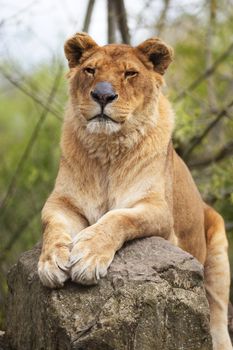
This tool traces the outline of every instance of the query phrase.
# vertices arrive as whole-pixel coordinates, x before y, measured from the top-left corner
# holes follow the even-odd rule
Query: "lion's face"
[[[162,75],[167,67],[171,60],[171,50],[158,39],[151,39],[147,41],[135,48],[124,45],[108,45],[100,48],[87,34],[75,34],[77,35],[67,41],[65,45],[65,52],[68,59],[71,70],[69,75],[70,79],[70,89],[72,105],[78,118],[87,128],[88,132],[103,133],[110,133],[117,132],[121,129],[130,125],[136,127],[148,122],[148,119],[155,119],[156,109],[156,102],[159,90],[163,82]]]

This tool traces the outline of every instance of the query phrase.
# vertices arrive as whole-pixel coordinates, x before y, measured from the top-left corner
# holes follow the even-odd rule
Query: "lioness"
[[[204,203],[186,166],[175,152],[171,141],[174,122],[174,113],[168,101],[161,92],[164,74],[172,59],[172,49],[157,38],[148,39],[137,47],[115,44],[99,47],[90,36],[84,33],[78,33],[65,43],[65,54],[68,60],[70,69],[68,76],[70,88],[70,98],[63,129],[61,145],[62,153],[59,171],[54,189],[43,208],[42,219],[44,227],[43,246],[38,266],[39,276],[44,285],[52,288],[61,287],[69,277],[75,282],[88,285],[96,283],[101,277],[105,276],[117,250],[127,241],[135,238],[156,235],[167,239],[193,255],[204,265],[206,290],[210,306],[210,325],[215,350],[228,350],[232,349],[227,329],[227,313],[230,277],[227,250],[228,245],[222,217],[210,207]]]

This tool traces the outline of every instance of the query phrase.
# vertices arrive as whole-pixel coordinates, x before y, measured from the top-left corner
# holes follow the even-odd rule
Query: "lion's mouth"
[[[98,122],[108,122],[110,121],[118,124],[119,122],[113,119],[107,115],[103,113],[99,113],[101,114],[98,114],[88,120],[91,121],[96,120]]]

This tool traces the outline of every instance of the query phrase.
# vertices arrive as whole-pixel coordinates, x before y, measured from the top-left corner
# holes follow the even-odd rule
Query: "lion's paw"
[[[68,247],[61,244],[56,244],[55,246],[50,248],[49,251],[42,252],[39,260],[38,267],[38,271],[39,277],[43,285],[50,288],[54,288],[63,287],[64,283],[69,277],[69,270],[68,266],[70,251]]]
[[[90,227],[81,231],[76,237],[74,241],[74,245],[71,251],[70,256],[70,272],[71,278],[74,282],[86,285],[96,284],[100,278],[105,276],[107,274],[107,270],[111,263],[113,259],[115,252],[113,244],[109,238],[105,236],[104,232],[100,232],[92,227]]]

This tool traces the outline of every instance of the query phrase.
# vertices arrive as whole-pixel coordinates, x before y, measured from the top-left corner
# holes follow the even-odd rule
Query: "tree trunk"
[[[114,2],[114,0],[107,0],[108,6],[108,43],[115,43],[116,41],[115,33],[116,29],[116,22],[115,24],[116,16]]]
[[[88,6],[87,9],[85,18],[83,28],[83,32],[88,32],[91,20],[91,18],[95,2],[95,0],[89,0]]]
[[[127,15],[125,7],[124,0],[115,0],[115,4],[116,14],[118,22],[118,24],[122,39],[123,43],[130,45],[130,36],[127,19]]]

